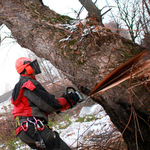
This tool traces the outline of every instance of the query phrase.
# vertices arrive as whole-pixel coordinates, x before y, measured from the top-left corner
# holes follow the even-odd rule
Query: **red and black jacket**
[[[27,75],[21,75],[19,82],[16,84],[12,94],[11,101],[14,106],[12,113],[14,115],[14,119],[17,116],[23,116],[28,117],[33,116],[35,117],[44,119],[46,124],[48,121],[47,115],[51,113],[59,110],[64,108],[69,105],[68,104],[65,98],[62,97],[62,98],[57,99],[56,100],[54,95],[48,93],[42,86],[34,77]]]

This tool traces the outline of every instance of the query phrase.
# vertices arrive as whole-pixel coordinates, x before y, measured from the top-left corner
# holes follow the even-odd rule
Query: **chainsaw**
[[[75,93],[78,95],[79,99],[78,103],[79,101],[79,103],[83,101],[84,100],[80,93],[76,90],[74,89],[76,88],[71,87],[67,87],[65,92],[66,94]]]
[[[64,94],[69,94],[73,93],[71,94],[76,93],[78,95],[79,99],[78,103],[80,103],[84,100],[80,93],[76,90],[74,89],[76,88],[71,87],[67,87]],[[70,108],[70,104],[69,103],[66,107],[65,105],[65,108],[63,108],[56,112],[58,113],[63,112],[69,109]]]

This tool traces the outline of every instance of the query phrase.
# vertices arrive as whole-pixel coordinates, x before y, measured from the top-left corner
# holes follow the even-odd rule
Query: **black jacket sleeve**
[[[25,96],[31,101],[38,107],[42,110],[48,113],[50,113],[58,110],[62,108],[62,107],[59,103],[57,99],[56,100],[54,95],[47,92],[38,81],[33,80],[32,83],[37,87],[32,91],[31,91],[27,89],[25,89],[23,95]]]
[[[55,98],[55,100],[49,100],[54,102],[50,102],[53,104],[52,106],[47,103],[42,99],[36,95],[31,91],[27,89],[25,89],[23,93],[24,96],[28,98],[28,100],[32,102],[33,104],[34,102],[34,105],[43,111],[47,113],[50,113],[55,112],[62,108],[61,105],[60,106],[58,102]],[[56,106],[58,107],[55,107]]]

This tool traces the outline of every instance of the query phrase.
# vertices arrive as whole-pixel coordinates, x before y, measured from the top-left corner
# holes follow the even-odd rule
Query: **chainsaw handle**
[[[75,92],[74,93],[76,92],[75,88],[71,87],[67,87],[66,90],[66,94],[68,94],[68,90],[71,89]]]

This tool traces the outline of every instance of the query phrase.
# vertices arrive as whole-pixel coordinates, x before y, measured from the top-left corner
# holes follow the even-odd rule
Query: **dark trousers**
[[[58,135],[57,138],[54,137],[56,137],[56,133],[48,128],[48,127],[45,126],[44,130],[40,131],[38,131],[46,146],[47,147],[42,150],[71,150],[71,149]],[[35,130],[34,125],[29,123],[29,126],[27,131],[26,132],[22,130],[19,134],[18,136],[21,141],[25,143],[30,147],[34,149],[40,150],[40,148],[37,148],[35,144],[34,137]]]

